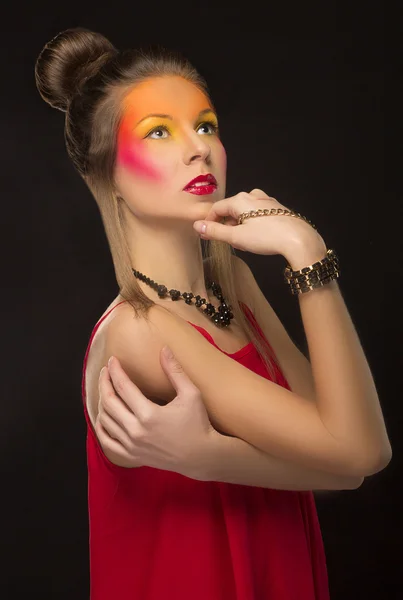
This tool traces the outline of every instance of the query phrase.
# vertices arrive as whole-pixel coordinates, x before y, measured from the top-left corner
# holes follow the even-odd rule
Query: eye
[[[212,135],[213,134],[217,134],[218,132],[218,125],[215,123],[211,121],[207,121],[201,124],[200,124],[197,130],[198,131],[202,128],[206,129],[208,130],[203,132],[203,135],[208,134]]]
[[[165,139],[169,133],[170,133],[168,128],[164,125],[157,125],[159,126],[153,128],[145,137],[145,138],[158,139]],[[165,133],[168,134],[164,136],[162,135],[156,135],[161,133]]]
[[[152,139],[166,139],[171,133],[170,129],[165,125],[160,124],[155,127],[146,134],[145,139],[149,138]],[[200,124],[197,129],[197,132],[203,128],[202,135],[218,135],[218,126],[215,122],[211,121],[207,121]]]

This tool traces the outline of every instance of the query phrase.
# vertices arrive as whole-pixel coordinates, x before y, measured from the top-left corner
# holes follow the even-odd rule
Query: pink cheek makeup
[[[154,180],[162,180],[162,175],[147,157],[147,151],[142,142],[130,129],[128,119],[124,119],[121,125],[118,135],[118,140],[117,163],[131,170],[136,174]]]

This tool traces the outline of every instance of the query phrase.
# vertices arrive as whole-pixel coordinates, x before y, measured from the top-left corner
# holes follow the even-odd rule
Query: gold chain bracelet
[[[269,209],[260,209],[247,211],[242,213],[238,218],[238,225],[240,225],[247,219],[251,217],[266,216],[289,216],[301,219],[305,221],[315,229],[316,229],[315,225],[305,217],[299,213],[286,209],[282,209],[273,208]]]
[[[284,276],[286,283],[290,286],[291,294],[301,294],[323,286],[338,278],[340,274],[339,260],[334,250],[328,248],[325,258],[299,270],[293,271],[289,264],[284,271]],[[241,213],[238,219],[238,225],[242,224],[248,218],[262,216],[289,216],[302,219],[315,229],[317,229],[311,221],[299,213],[288,209],[270,208],[272,209],[262,209],[252,210]]]

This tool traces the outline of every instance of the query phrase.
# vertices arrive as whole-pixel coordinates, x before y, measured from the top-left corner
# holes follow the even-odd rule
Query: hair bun
[[[66,112],[70,101],[87,79],[96,74],[103,63],[117,52],[111,42],[101,34],[82,28],[74,28],[63,31],[47,43],[37,58],[35,69],[36,84],[42,98],[53,107]]]

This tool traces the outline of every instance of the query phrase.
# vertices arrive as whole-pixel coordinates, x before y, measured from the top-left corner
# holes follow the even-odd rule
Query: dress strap
[[[85,371],[87,360],[87,359],[92,342],[95,335],[98,329],[101,324],[106,318],[116,307],[125,302],[127,301],[125,300],[120,302],[114,306],[102,316],[98,322],[97,322],[92,331],[90,337],[85,354],[83,365],[83,379],[84,380]],[[84,385],[84,381],[83,381],[83,385]]]

